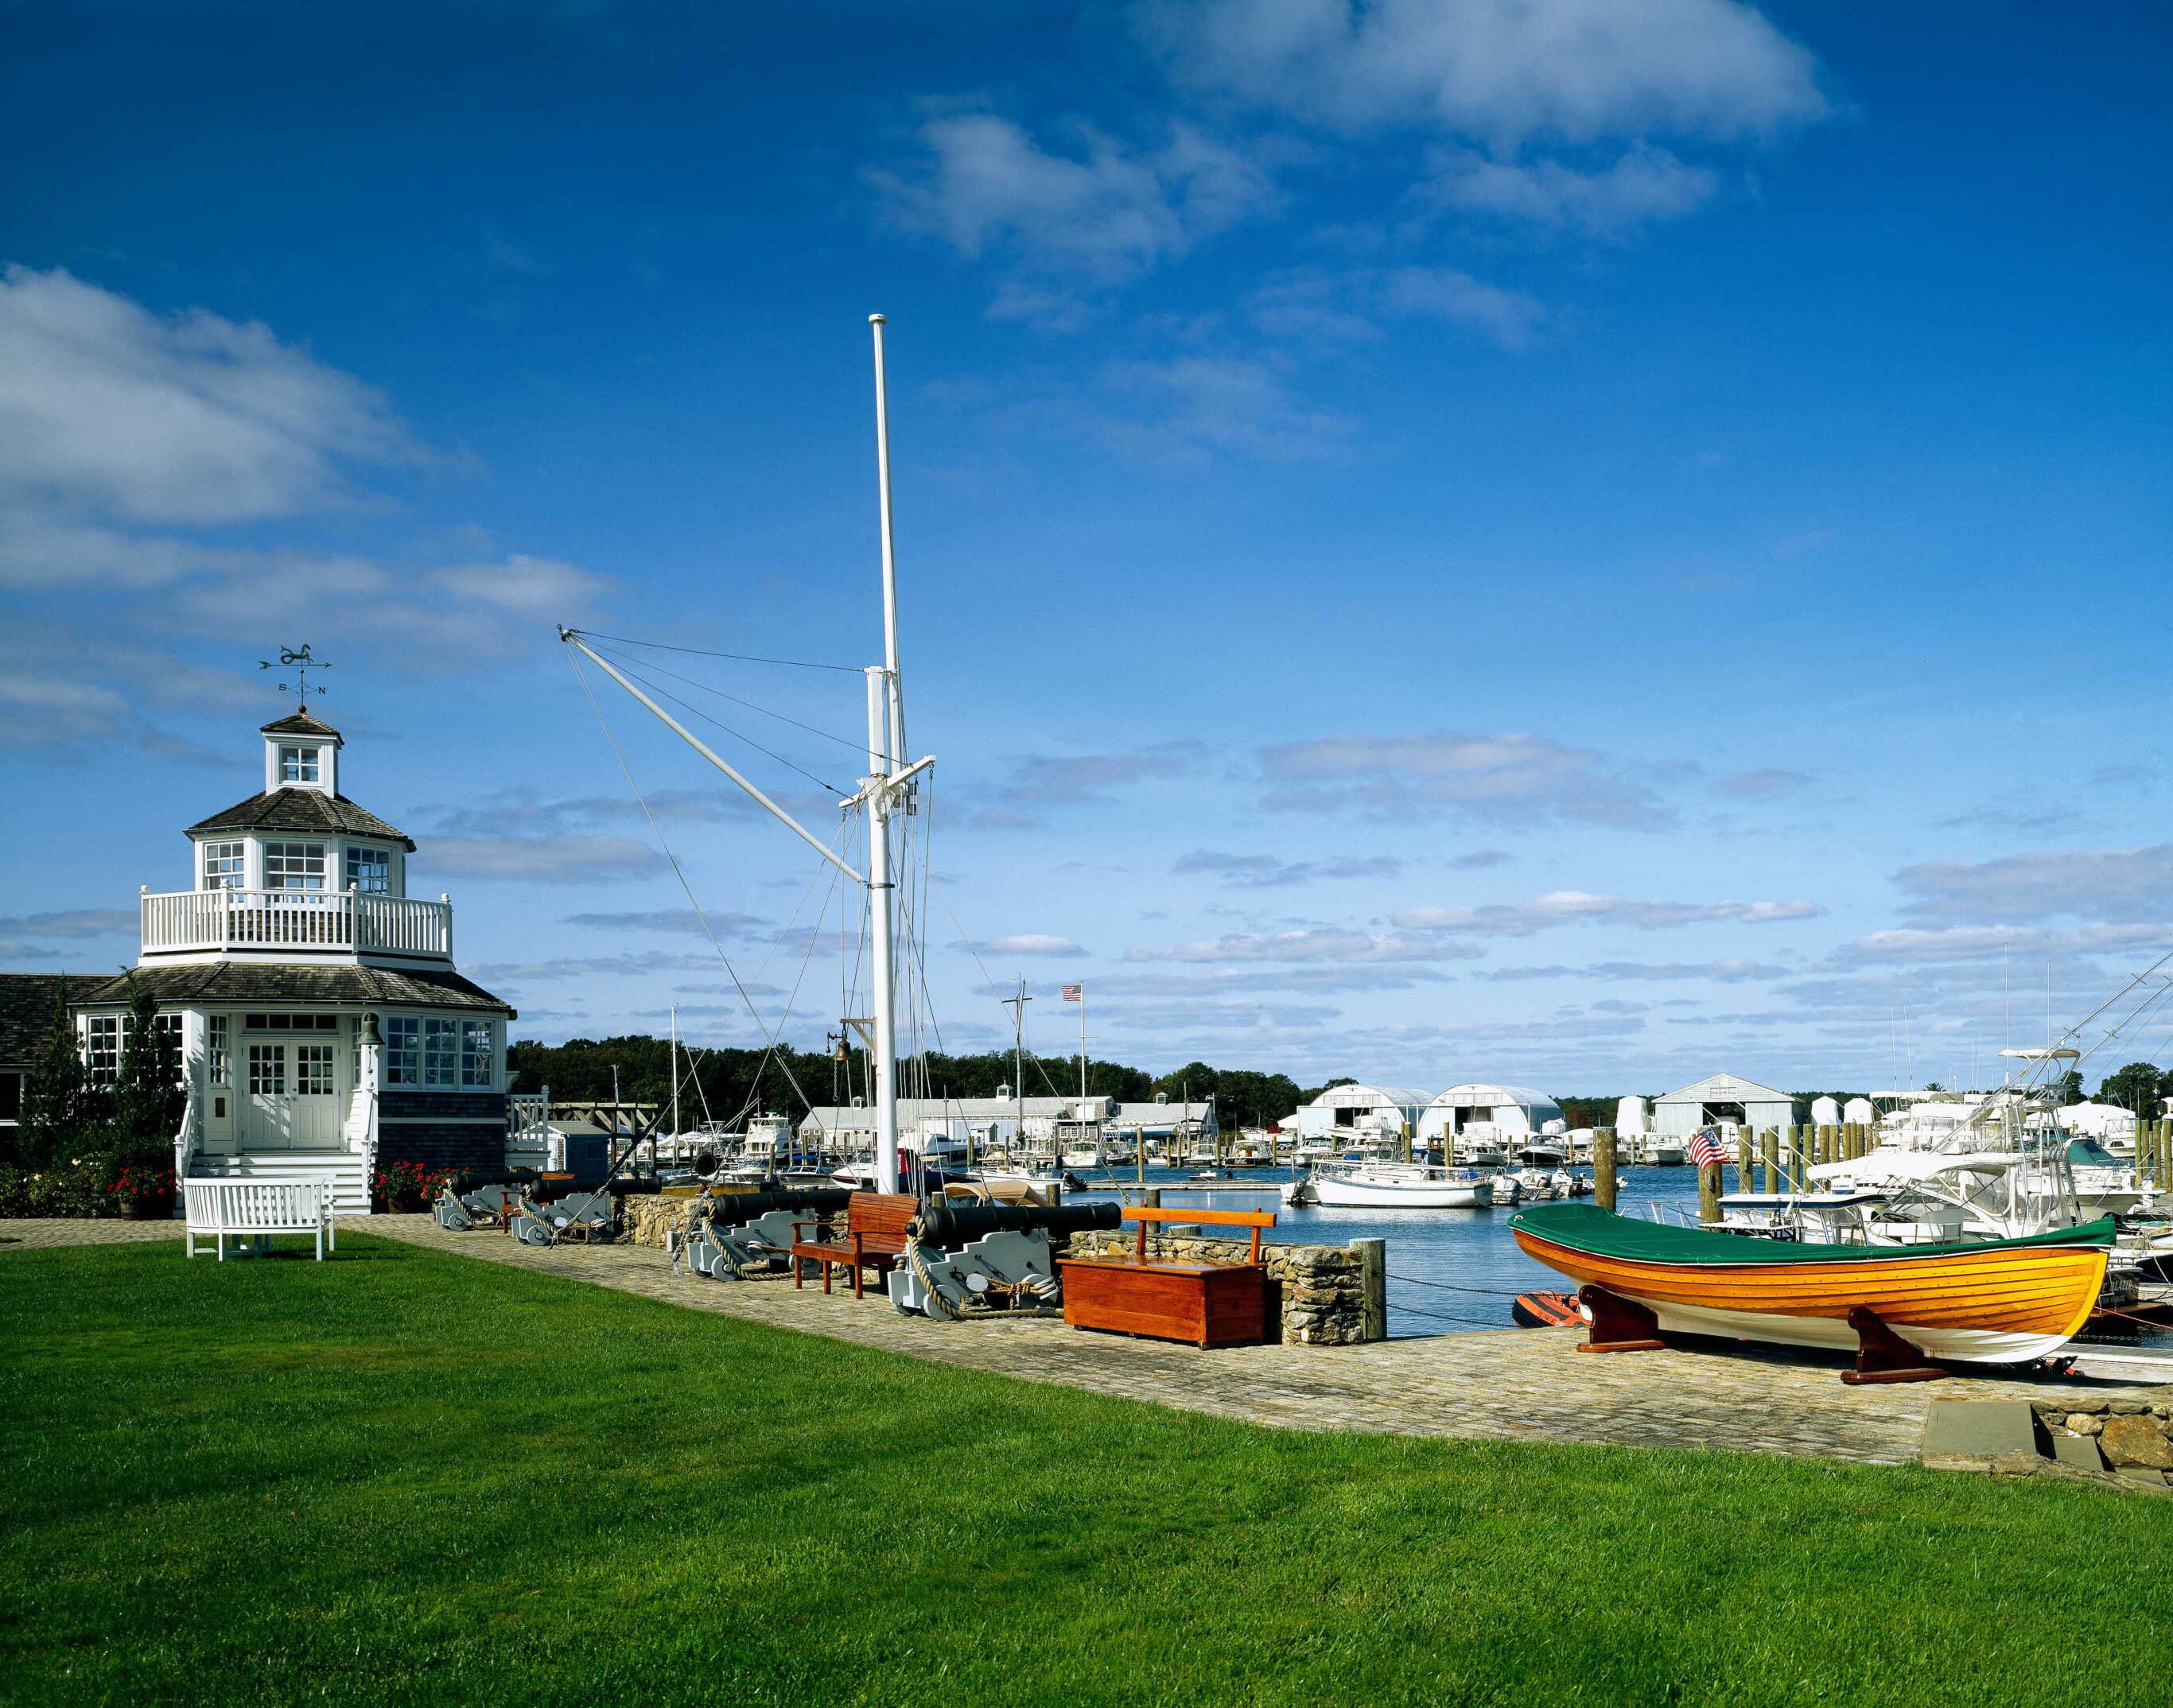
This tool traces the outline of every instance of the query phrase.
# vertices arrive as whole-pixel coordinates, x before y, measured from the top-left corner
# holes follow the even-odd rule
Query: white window
[[[347,886],[364,894],[386,895],[390,888],[390,851],[385,849],[350,845],[345,850],[345,877]]]
[[[111,1085],[117,1080],[126,1034],[126,1016],[119,1015],[93,1015],[87,1021],[85,1059],[90,1081],[97,1085]]]
[[[334,1089],[333,1070],[334,1046],[328,1044],[298,1044],[295,1048],[295,1092],[303,1096],[331,1095]]]
[[[245,846],[241,841],[206,842],[201,845],[201,887],[205,890],[243,887],[245,882]]]
[[[251,1096],[278,1096],[285,1093],[286,1046],[279,1044],[251,1044],[248,1048],[248,1090]]]
[[[229,1016],[215,1013],[208,1017],[207,1029],[208,1072],[211,1084],[224,1086],[229,1082],[230,1028]]]
[[[451,1086],[455,1085],[458,1026],[452,1020],[429,1018],[423,1021],[423,1083],[427,1086]]]
[[[488,1021],[464,1021],[460,1023],[460,1084],[464,1087],[488,1089],[492,1083],[493,1024]]]
[[[268,889],[321,890],[326,886],[326,843],[296,842],[267,842],[265,845],[265,884]]]
[[[282,746],[280,749],[280,776],[283,784],[316,784],[321,781],[320,762],[320,748],[314,746]]]
[[[384,1022],[385,1042],[383,1055],[384,1082],[388,1086],[414,1086],[421,1083],[419,1035],[420,1021],[412,1016],[393,1016]]]

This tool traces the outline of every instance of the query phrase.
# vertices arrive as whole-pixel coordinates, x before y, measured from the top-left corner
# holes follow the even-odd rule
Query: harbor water
[[[1294,1209],[1281,1204],[1279,1193],[1288,1170],[1235,1171],[1236,1179],[1187,1191],[1189,1171],[1149,1168],[1144,1184],[1159,1189],[1164,1210],[1274,1210],[1279,1220],[1264,1238],[1290,1243],[1341,1245],[1357,1238],[1385,1240],[1389,1334],[1392,1338],[1513,1328],[1510,1302],[1520,1291],[1569,1290],[1568,1280],[1523,1256],[1507,1230],[1512,1210]],[[1642,1215],[1649,1202],[1696,1212],[1698,1175],[1693,1167],[1626,1167],[1620,1173],[1617,1207],[1625,1215]],[[1120,1198],[1129,1200],[1138,1187],[1137,1177],[1126,1173],[1111,1188],[1100,1177],[1091,1179],[1088,1189],[1066,1194],[1070,1203]]]

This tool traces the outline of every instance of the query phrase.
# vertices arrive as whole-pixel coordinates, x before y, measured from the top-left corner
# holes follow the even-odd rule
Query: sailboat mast
[[[677,1063],[677,1014],[675,1003],[671,1009],[671,1054],[670,1065],[671,1091],[671,1131],[676,1141],[681,1132],[679,1096],[679,1079]]]
[[[887,419],[883,315],[870,315],[873,337],[885,664],[867,672],[869,764],[872,787],[867,804],[870,839],[868,877],[875,1032],[873,1070],[876,1126],[875,1169],[879,1191],[898,1192],[898,1123],[895,1078],[895,897],[888,825],[894,797],[890,785],[903,754],[903,710],[898,672],[898,626]]]

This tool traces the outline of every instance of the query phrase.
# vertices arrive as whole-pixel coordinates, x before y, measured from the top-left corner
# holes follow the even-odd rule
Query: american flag
[[[1068,1002],[1083,1002],[1083,985],[1079,983],[1067,983],[1061,987],[1062,1000]]]
[[[1699,1168],[1726,1161],[1729,1154],[1717,1128],[1707,1127],[1693,1134],[1689,1145],[1690,1160]]]

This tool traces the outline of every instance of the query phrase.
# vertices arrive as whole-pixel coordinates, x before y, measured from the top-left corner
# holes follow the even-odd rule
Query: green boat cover
[[[1680,1226],[1622,1216],[1593,1204],[1571,1202],[1539,1204],[1512,1215],[1508,1225],[1575,1250],[1602,1257],[1684,1264],[1720,1264],[1864,1262],[2044,1246],[2111,1246],[2116,1233],[2111,1216],[2068,1228],[2014,1239],[1896,1246],[1814,1244]]]

